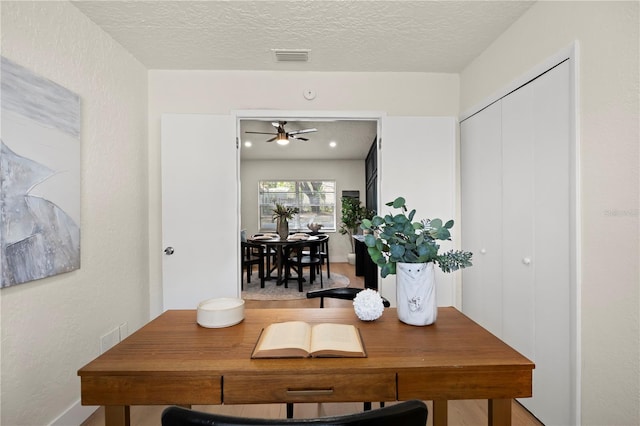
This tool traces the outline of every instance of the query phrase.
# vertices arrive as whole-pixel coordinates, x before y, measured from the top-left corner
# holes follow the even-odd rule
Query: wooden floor
[[[450,425],[459,426],[487,425],[487,400],[469,400],[467,401],[449,401],[448,406],[448,419]],[[192,406],[195,410],[221,413],[238,416],[269,418],[286,418],[286,409],[284,404],[265,404],[263,405],[232,405]],[[324,403],[322,404],[295,404],[294,411],[294,417],[304,418],[343,414],[356,412],[362,410],[362,403]],[[160,424],[160,416],[165,406],[132,406],[131,411],[131,425],[136,426],[156,426]],[[319,307],[319,299],[302,299],[283,301],[246,301],[245,308],[288,308]],[[515,400],[512,405],[512,426],[539,426],[543,425]],[[355,277],[354,272],[354,267],[345,263],[331,263],[331,271],[339,273],[348,277],[352,287],[363,287],[362,277]],[[84,422],[82,426],[104,426],[104,411],[102,407]],[[351,307],[353,302],[340,300],[326,299],[324,307]],[[432,422],[430,416],[426,425],[431,426]],[[426,402],[431,411],[431,401]],[[374,402],[373,407],[378,407]]]

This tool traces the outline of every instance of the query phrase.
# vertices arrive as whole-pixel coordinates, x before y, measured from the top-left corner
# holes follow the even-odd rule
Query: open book
[[[326,323],[312,325],[301,321],[292,321],[288,322],[274,323],[264,329],[259,338],[252,354],[252,358],[327,357],[366,357],[366,355],[358,329],[354,325]]]

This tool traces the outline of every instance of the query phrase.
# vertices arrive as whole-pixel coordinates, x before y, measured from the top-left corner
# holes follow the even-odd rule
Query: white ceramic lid
[[[237,324],[244,319],[244,300],[236,298],[214,298],[202,302],[198,305],[197,314],[197,321],[199,325],[209,328],[215,328],[226,327]]]

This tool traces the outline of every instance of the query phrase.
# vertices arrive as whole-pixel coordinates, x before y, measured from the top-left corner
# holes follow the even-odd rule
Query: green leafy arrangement
[[[472,252],[450,250],[439,255],[438,251],[440,247],[436,240],[451,240],[450,229],[454,226],[454,221],[450,220],[445,223],[440,219],[424,219],[413,223],[416,210],[411,210],[408,215],[404,197],[398,197],[393,201],[385,204],[396,209],[401,209],[401,213],[395,215],[375,216],[371,219],[362,219],[361,229],[371,231],[364,240],[371,258],[381,269],[381,276],[385,277],[390,274],[396,274],[396,262],[409,263],[435,262],[443,272],[448,273],[463,268],[471,266]]]
[[[352,237],[357,233],[359,227],[364,219],[373,217],[374,212],[363,206],[359,200],[351,197],[341,197],[341,224],[339,230],[340,234],[349,236],[351,247],[351,252],[355,252],[354,242]]]
[[[292,219],[294,215],[299,213],[299,208],[295,207],[285,206],[277,203],[275,204],[276,208],[272,210],[273,214],[272,219],[275,221],[281,218],[288,220]]]

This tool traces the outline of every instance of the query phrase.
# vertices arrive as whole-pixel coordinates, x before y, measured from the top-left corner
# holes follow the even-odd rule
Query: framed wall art
[[[1,63],[0,181],[1,185],[0,202],[0,287],[7,287],[80,269],[80,142],[81,112],[80,99],[78,95],[54,82],[40,76],[2,56]]]

